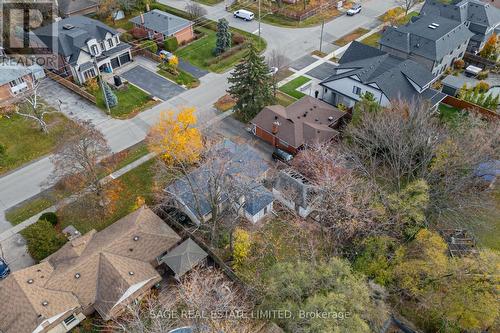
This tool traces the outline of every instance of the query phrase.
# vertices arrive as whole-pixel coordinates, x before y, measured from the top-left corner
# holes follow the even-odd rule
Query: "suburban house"
[[[265,177],[270,166],[261,158],[256,150],[247,144],[238,144],[226,139],[214,148],[215,158],[202,165],[189,174],[177,180],[166,188],[165,192],[171,196],[173,200],[172,204],[188,216],[194,223],[199,224],[209,221],[212,217],[212,207],[217,203],[220,213],[232,205],[238,210],[239,215],[246,218],[254,224],[273,210],[273,197],[271,192],[260,183]],[[215,186],[219,187],[217,189],[211,188]],[[218,195],[217,199],[212,197]]]
[[[492,34],[500,32],[500,16],[499,1],[460,0],[447,3],[437,0],[427,0],[422,8],[420,16],[439,16],[456,21],[467,24],[469,29],[473,34],[469,42],[467,49],[468,52],[475,52],[481,50],[485,43]]]
[[[150,39],[161,40],[161,41],[172,36],[176,37],[179,44],[186,43],[194,39],[193,22],[166,12],[155,9],[133,18],[129,21],[136,27],[142,28],[146,30]]]
[[[251,122],[252,126],[252,131],[255,135],[274,146],[294,154],[300,149],[306,146],[321,142],[327,142],[332,140],[340,133],[336,130],[342,125],[342,121],[346,113],[318,99],[309,96],[305,96],[287,107],[279,105],[266,106]]]
[[[288,168],[280,171],[274,184],[272,190],[274,198],[291,210],[296,212],[301,217],[306,218],[315,209],[315,205],[320,197],[317,186],[300,173],[291,168]]]
[[[432,15],[420,15],[405,25],[400,27],[388,27],[383,34],[379,42],[381,50],[400,58],[412,60],[422,65],[435,76],[439,75],[452,65],[455,60],[463,57],[470,39],[474,35],[469,29],[467,23],[440,16]]]
[[[96,13],[98,9],[98,2],[93,0],[56,0],[59,13],[61,17],[77,16],[82,15],[87,15]]]
[[[169,226],[148,208],[144,206],[99,232],[93,230],[69,241],[59,250],[38,264],[12,273],[4,280],[0,282],[0,300],[17,300],[14,302],[0,301],[0,331],[7,333],[47,332],[56,333],[69,331],[86,317],[95,311],[105,320],[113,319],[123,310],[124,306],[141,297],[160,281],[161,277],[155,268],[163,262],[165,254],[174,249],[182,239]]]
[[[354,106],[361,98],[364,93],[370,92],[381,106],[388,106],[392,100],[398,99],[411,100],[419,99],[428,101],[431,106],[436,106],[446,95],[430,87],[435,78],[430,71],[420,64],[410,59],[401,58],[373,47],[354,41],[342,56],[332,75],[319,84],[323,87],[321,100],[333,105],[341,104],[350,108]]]
[[[129,44],[121,42],[117,31],[111,28],[99,21],[83,16],[73,16],[42,27],[35,30],[34,33],[41,43],[53,53],[59,56],[56,62],[47,68],[63,75],[71,75],[77,83],[83,84],[88,80],[98,75],[97,69],[101,72],[112,73],[114,69],[122,66],[132,61],[131,48]]]
[[[0,105],[7,103],[11,103],[24,93],[29,92],[34,86],[38,80],[42,79],[45,75],[43,68],[38,65],[25,66],[16,62],[15,60],[4,57],[1,56],[2,49],[0,51]]]

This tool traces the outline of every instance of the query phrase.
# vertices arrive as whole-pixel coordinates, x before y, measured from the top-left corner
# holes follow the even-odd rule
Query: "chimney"
[[[144,19],[144,15],[142,12],[140,16],[141,18],[141,25],[144,25],[145,21]]]
[[[272,127],[272,134],[275,135],[279,132],[279,128],[280,124],[277,120],[273,122]]]
[[[150,11],[150,7],[149,3],[146,3],[146,12],[149,12]]]

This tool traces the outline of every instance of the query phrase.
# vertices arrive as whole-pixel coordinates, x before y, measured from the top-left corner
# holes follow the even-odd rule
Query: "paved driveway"
[[[185,91],[182,87],[172,82],[149,70],[144,67],[139,65],[121,74],[122,77],[150,94],[159,98],[165,101],[174,97]]]
[[[208,74],[208,71],[206,71],[195,66],[184,60],[180,59],[179,60],[179,67],[183,70],[189,73],[196,78],[198,78],[198,79]]]

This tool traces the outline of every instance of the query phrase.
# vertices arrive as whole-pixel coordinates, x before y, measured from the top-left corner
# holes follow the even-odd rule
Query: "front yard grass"
[[[369,32],[369,30],[364,28],[357,28],[357,29],[342,37],[334,42],[334,44],[340,46],[344,46],[360,37],[368,32]]]
[[[379,47],[379,41],[382,35],[380,32],[376,32],[371,35],[365,38],[361,41],[361,43],[377,48]]]
[[[212,6],[213,6],[223,1],[224,0],[195,0],[195,1],[205,5]]]
[[[276,102],[281,105],[285,107],[286,107],[294,103],[294,102],[298,100],[280,91],[277,91],[276,94]]]
[[[182,85],[190,89],[199,86],[200,82],[200,81],[189,73],[177,67],[178,75],[175,75],[170,72],[164,68],[160,64],[158,67],[157,73],[162,76],[166,77],[168,79],[173,81],[179,85]]]
[[[143,111],[157,104],[148,94],[130,83],[128,85],[128,89],[120,90],[113,90],[118,100],[118,105],[110,109],[111,115],[112,116],[119,119],[130,118]],[[102,92],[99,88],[96,98],[97,98],[97,106],[106,112],[106,106]]]
[[[303,76],[300,76],[280,87],[279,90],[284,93],[288,95],[297,99],[299,99],[304,96],[305,96],[305,94],[301,92],[296,90],[298,88],[311,80],[311,79],[308,78]]]
[[[0,155],[0,174],[14,169],[30,161],[43,156],[51,152],[54,148],[59,138],[65,135],[66,131],[72,121],[59,113],[54,113],[46,115],[45,119],[49,127],[49,134],[42,133],[37,123],[32,120],[16,115],[0,117],[0,144],[4,146],[6,150],[4,154]]]

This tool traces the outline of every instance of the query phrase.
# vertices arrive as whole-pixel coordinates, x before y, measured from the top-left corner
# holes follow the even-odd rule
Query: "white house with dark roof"
[[[500,33],[500,10],[498,6],[500,2],[498,0],[492,1],[466,0],[456,0],[449,3],[444,3],[438,0],[427,0],[421,10],[421,16],[439,16],[466,24],[473,35],[470,39],[466,50],[470,52],[475,52],[481,49],[490,36],[494,33]]]
[[[422,65],[430,71],[435,76],[444,72],[448,67],[452,66],[455,60],[463,57],[470,39],[474,35],[469,29],[467,23],[435,15],[421,15],[412,19],[408,24],[398,27],[388,27],[384,32],[379,42],[381,50],[397,57],[408,59],[418,63]]]
[[[40,42],[44,44],[50,51],[58,56],[58,61],[49,68],[61,74],[68,75],[72,75],[76,82],[82,84],[92,78],[97,76],[97,69],[102,72],[112,73],[114,69],[132,61],[131,48],[129,44],[120,41],[119,33],[113,29],[99,21],[83,16],[74,16],[59,21],[35,30],[34,33]]]
[[[436,78],[429,70],[420,64],[412,60],[398,57],[367,45],[354,41],[339,60],[339,66],[333,69],[333,74],[319,84],[322,86],[321,99],[326,102],[336,106],[341,104],[352,108],[365,92],[370,92],[381,106],[388,106],[392,100],[401,99],[410,101],[419,99],[427,101],[433,106],[437,105],[446,95],[430,87]]]

